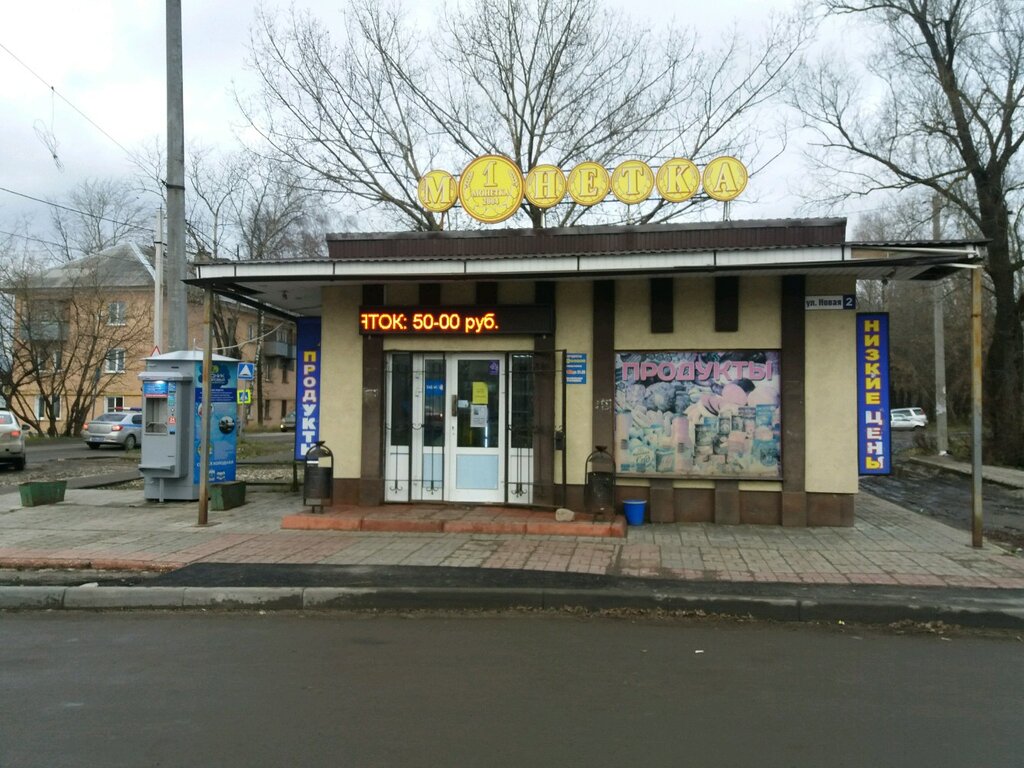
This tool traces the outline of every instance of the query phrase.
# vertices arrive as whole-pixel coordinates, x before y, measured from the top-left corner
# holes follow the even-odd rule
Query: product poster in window
[[[778,350],[734,350],[730,351],[622,352],[616,353],[615,422],[615,457],[617,473],[624,475],[701,478],[780,479],[781,471],[780,359]]]

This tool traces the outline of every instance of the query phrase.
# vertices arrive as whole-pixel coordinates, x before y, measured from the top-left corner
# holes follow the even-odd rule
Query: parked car
[[[922,408],[914,407],[893,409],[890,412],[890,425],[891,429],[918,429],[925,428],[928,423],[928,416]]]
[[[280,429],[282,432],[291,431],[295,431],[296,427],[296,411],[293,410],[284,417],[280,425]]]
[[[122,447],[126,450],[132,450],[140,445],[142,433],[142,413],[137,410],[105,413],[84,425],[82,435],[86,443],[90,449],[97,449],[102,445],[109,445]]]
[[[15,415],[11,411],[0,410],[0,463],[12,465],[16,470],[23,470],[26,464],[25,431]]]

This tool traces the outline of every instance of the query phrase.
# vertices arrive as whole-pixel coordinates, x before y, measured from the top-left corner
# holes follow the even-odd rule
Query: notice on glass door
[[[487,426],[488,416],[488,409],[486,405],[478,405],[474,404],[471,409],[470,424],[470,428],[484,428]]]
[[[474,381],[472,384],[472,403],[475,405],[488,405],[488,387],[486,382]]]

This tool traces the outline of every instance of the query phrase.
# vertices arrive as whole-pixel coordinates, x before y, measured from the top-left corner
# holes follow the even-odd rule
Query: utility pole
[[[164,302],[164,258],[163,254],[164,242],[164,224],[163,209],[161,206],[158,210],[154,243],[155,255],[154,316],[153,320],[154,342],[154,350],[162,353],[164,344],[163,336]]]
[[[971,272],[972,298],[971,323],[971,361],[972,425],[972,546],[980,549],[983,545],[983,504],[982,481],[983,464],[982,407],[982,354],[983,334],[982,311],[982,268],[978,264]]]
[[[944,343],[944,280],[933,282],[933,311],[935,378],[935,405],[937,450],[940,457],[948,454],[948,431],[946,401],[946,385]],[[940,216],[942,201],[938,195],[933,195],[932,200],[932,239],[938,241],[941,235]]]
[[[167,296],[169,305],[167,351],[178,351],[187,349],[187,299],[185,282],[186,268],[184,244],[185,218],[183,99],[181,0],[166,0],[167,116],[167,257],[169,262]]]

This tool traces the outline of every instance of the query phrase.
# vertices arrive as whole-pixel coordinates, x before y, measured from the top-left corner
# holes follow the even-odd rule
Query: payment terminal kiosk
[[[143,404],[143,432],[140,471],[144,478],[144,496],[148,501],[199,500],[202,426],[202,351],[180,351],[146,358],[146,371],[141,373]],[[209,482],[235,481],[237,446],[237,360],[219,355],[212,355]]]

